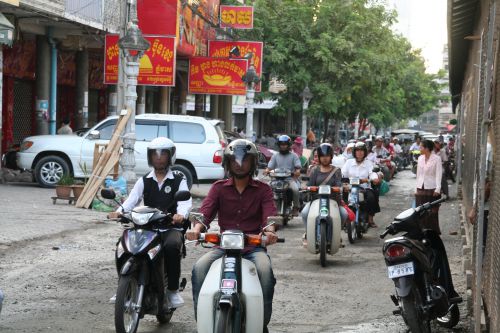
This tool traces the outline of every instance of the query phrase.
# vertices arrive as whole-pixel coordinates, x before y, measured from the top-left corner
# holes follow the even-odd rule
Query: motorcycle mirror
[[[113,189],[102,189],[101,192],[101,196],[106,199],[111,199],[111,200],[115,199],[116,195]]]
[[[266,226],[263,227],[262,230],[263,231],[270,226],[276,224],[277,227],[281,226],[282,224],[283,226],[283,217],[281,216],[270,216],[267,218],[267,222]],[[277,229],[279,228],[275,228]]]
[[[191,197],[191,195],[189,191],[178,191],[174,196],[175,201],[185,201],[190,199]]]

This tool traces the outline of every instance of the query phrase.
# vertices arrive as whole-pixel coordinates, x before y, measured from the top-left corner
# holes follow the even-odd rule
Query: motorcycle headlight
[[[284,182],[280,181],[276,181],[273,185],[274,189],[278,190],[282,190],[284,187]]]
[[[134,224],[139,225],[143,225],[147,224],[149,220],[154,214],[155,213],[142,213],[132,212],[131,215]]]
[[[220,247],[223,249],[243,249],[244,247],[244,237],[243,233],[238,233],[224,232],[221,236]]]

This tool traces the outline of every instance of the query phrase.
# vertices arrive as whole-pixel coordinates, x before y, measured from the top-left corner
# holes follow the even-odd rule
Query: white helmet
[[[350,144],[349,142],[346,148],[346,149],[350,149],[354,148],[355,144],[354,142],[350,142]]]
[[[160,155],[162,151],[167,151],[169,155],[169,159],[168,166],[175,164],[176,156],[176,149],[175,145],[173,141],[165,137],[159,137],[152,140],[149,144],[147,148],[147,157],[149,166],[152,166],[151,156],[153,152],[160,153]]]

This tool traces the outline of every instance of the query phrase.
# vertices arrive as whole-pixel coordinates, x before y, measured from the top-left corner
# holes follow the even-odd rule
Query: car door
[[[96,144],[108,144],[111,138],[113,132],[116,125],[117,119],[110,119],[103,122],[84,135],[84,139],[82,143],[79,164],[80,168],[86,168],[90,174],[92,170],[94,162],[94,150]],[[95,139],[90,133],[93,129],[99,131],[99,138]]]

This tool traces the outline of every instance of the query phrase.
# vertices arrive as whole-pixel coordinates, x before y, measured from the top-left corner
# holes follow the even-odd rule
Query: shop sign
[[[236,6],[220,5],[220,28],[247,29],[253,29],[253,6]]]
[[[143,36],[149,41],[151,46],[140,60],[139,74],[138,81],[138,85],[165,86],[175,86],[175,61],[176,57],[175,48],[175,37],[161,36]],[[104,71],[104,84],[117,84],[118,80],[118,68],[119,50],[118,43],[119,35],[106,35]]]
[[[263,42],[247,41],[209,41],[209,57],[226,58],[230,58],[229,51],[234,47],[238,47],[240,51],[240,57],[242,58],[245,54],[249,53],[253,53],[253,58],[255,69],[259,77],[263,78],[262,77],[263,48]],[[261,83],[255,84],[255,92],[261,92]]]
[[[246,86],[241,77],[247,72],[248,61],[243,59],[230,59],[203,57],[194,57],[190,59],[189,72],[189,82],[188,87],[189,93],[196,94],[234,95],[246,95]]]

